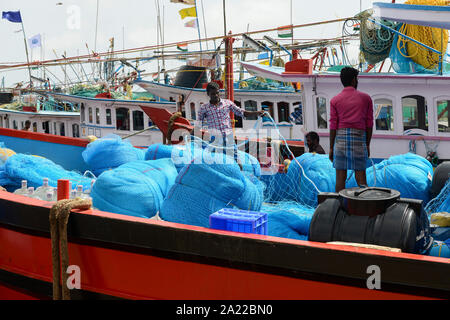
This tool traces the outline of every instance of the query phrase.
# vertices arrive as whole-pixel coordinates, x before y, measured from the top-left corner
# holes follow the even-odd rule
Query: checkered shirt
[[[235,105],[232,101],[225,99],[221,99],[218,105],[213,105],[209,103],[202,105],[199,112],[199,120],[202,121],[202,127],[205,119],[206,120],[208,128],[220,131],[223,135],[227,135],[232,133],[232,128],[230,114],[230,110],[237,116],[244,117],[244,110]]]

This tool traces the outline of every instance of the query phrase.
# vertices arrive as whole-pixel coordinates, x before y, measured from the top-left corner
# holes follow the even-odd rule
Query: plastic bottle
[[[28,189],[28,193],[29,194],[25,195],[31,198],[40,199],[36,196],[35,192],[34,187],[29,187]]]
[[[50,202],[54,202],[55,200],[55,195],[53,191],[48,190],[46,194],[46,198],[43,200]]]
[[[35,192],[36,197],[37,197],[43,200],[46,200],[46,197],[47,191],[52,191],[53,193],[53,187],[49,186],[48,182],[48,178],[44,178],[43,181],[43,185],[37,188]]]
[[[81,185],[77,185],[76,188],[76,197],[83,198],[85,198],[85,196],[83,192],[83,186]]]
[[[75,190],[71,190],[70,195],[70,199],[75,199],[77,196],[77,191]]]
[[[21,185],[22,185],[21,188],[18,189],[13,192],[14,194],[23,195],[28,195],[27,180],[22,180]]]
[[[84,198],[88,199],[92,199],[91,198],[90,194],[92,189],[95,182],[94,178],[91,182],[91,186],[90,189],[86,190],[84,193]]]

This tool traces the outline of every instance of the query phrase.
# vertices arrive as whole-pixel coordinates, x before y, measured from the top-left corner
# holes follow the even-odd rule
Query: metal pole
[[[202,52],[202,48],[201,37],[200,28],[198,20],[198,14],[197,5],[197,1],[195,0],[195,4],[196,16],[196,20],[198,32],[199,42],[200,48],[200,52]],[[200,62],[201,60],[201,53],[200,55]]]
[[[96,19],[95,37],[94,48],[94,52],[96,52],[97,35],[98,23],[98,18],[99,4],[99,0],[97,0],[97,4]]]
[[[23,22],[22,20],[21,22],[22,28],[24,39],[24,41],[26,53],[28,68],[29,75],[30,81],[30,88],[32,85],[31,71],[30,66],[29,57],[26,38]]]
[[[223,0],[223,8],[224,24],[224,36],[228,35],[227,34],[226,25],[226,13],[225,4],[225,0]]]

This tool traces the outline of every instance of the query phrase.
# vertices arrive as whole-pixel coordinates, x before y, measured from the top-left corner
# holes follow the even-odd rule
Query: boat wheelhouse
[[[371,147],[371,157],[385,159],[392,155],[405,153],[411,151],[425,157],[431,152],[435,152],[441,160],[450,160],[450,94],[447,90],[450,86],[450,76],[445,76],[418,74],[402,74],[375,73],[359,73],[358,89],[370,95],[373,101],[374,123]],[[304,131],[317,131],[322,138],[321,143],[325,150],[329,150],[329,130],[330,100],[342,90],[339,73],[328,72],[309,74],[293,73],[285,74],[278,69],[242,62],[248,71],[254,74],[279,81],[292,82],[300,82],[302,86],[302,95],[304,123]]]

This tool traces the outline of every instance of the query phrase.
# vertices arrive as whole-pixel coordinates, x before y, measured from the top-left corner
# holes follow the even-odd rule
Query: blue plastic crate
[[[210,228],[215,229],[238,232],[247,233],[266,235],[268,234],[267,221],[267,215],[266,213],[241,210],[236,209],[224,208],[210,215],[209,220],[210,224]]]

